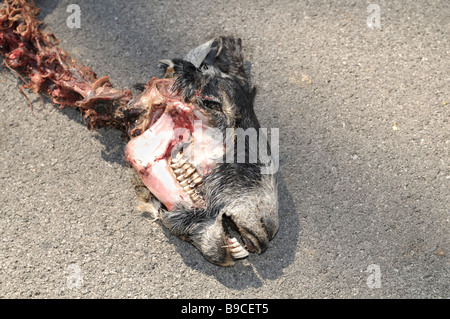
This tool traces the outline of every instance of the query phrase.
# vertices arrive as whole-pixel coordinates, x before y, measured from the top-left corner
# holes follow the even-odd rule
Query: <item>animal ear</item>
[[[248,79],[247,74],[245,68],[244,60],[242,52],[242,44],[240,38],[225,37],[221,37],[217,39],[217,51],[215,59],[215,63],[218,68],[223,72],[227,74],[241,78],[246,80]]]
[[[183,59],[192,63],[195,67],[199,68],[203,65],[212,65],[218,67],[222,72],[230,75],[239,77],[244,79],[248,79],[248,74],[242,53],[242,43],[240,38],[224,37],[220,37],[211,40],[191,50]]]
[[[184,58],[184,60],[188,61],[198,68],[204,63],[214,65],[214,58],[217,52],[217,42],[215,39],[211,39],[211,40],[191,50]]]

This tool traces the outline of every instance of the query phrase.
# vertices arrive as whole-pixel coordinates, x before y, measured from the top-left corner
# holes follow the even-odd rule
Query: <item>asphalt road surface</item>
[[[246,59],[252,63],[252,81],[259,89],[255,108],[263,128],[280,128],[280,230],[265,254],[250,256],[229,269],[208,264],[194,247],[169,234],[167,230],[135,209],[136,198],[130,182],[131,170],[126,166],[123,154],[125,140],[120,132],[113,130],[88,131],[78,111],[70,109],[59,110],[47,98],[42,105],[37,95],[27,92],[33,102],[33,113],[19,92],[20,80],[5,68],[0,69],[0,298],[394,298],[449,298],[450,127],[449,120],[450,96],[450,1],[440,1],[162,1],[152,5],[149,1],[35,1],[48,28],[60,39],[61,46],[74,57],[92,68],[100,76],[109,75],[116,88],[128,88],[157,74],[158,59],[181,57],[192,48],[216,36],[230,35],[242,38]],[[68,4],[78,4],[81,10],[80,28],[68,28]]]

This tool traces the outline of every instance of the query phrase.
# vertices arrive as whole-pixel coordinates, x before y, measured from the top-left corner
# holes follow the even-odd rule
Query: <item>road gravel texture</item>
[[[19,91],[20,80],[5,68],[0,69],[0,298],[449,298],[450,127],[449,122],[450,94],[450,1],[445,1],[170,1],[35,1],[42,10],[40,17],[72,56],[89,66],[100,76],[109,75],[116,88],[130,88],[134,83],[145,82],[158,72],[158,59],[181,57],[192,48],[216,36],[229,35],[242,38],[246,59],[252,63],[252,82],[258,89],[255,108],[263,128],[280,128],[280,230],[265,254],[251,256],[230,268],[220,268],[205,261],[194,247],[173,236],[163,227],[135,209],[136,197],[130,181],[132,174],[123,157],[125,140],[121,132],[113,130],[89,131],[77,110],[56,108],[49,100],[27,92],[33,103],[33,113]],[[68,28],[69,4],[77,4],[81,10],[80,28]],[[368,26],[368,17],[379,12],[380,28]],[[380,11],[367,10],[370,4],[376,4]]]

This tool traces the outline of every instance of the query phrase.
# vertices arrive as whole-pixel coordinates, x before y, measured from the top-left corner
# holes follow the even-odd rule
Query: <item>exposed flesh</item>
[[[140,106],[148,112],[145,116],[148,126],[145,131],[131,140],[126,146],[125,155],[128,162],[136,169],[144,183],[155,197],[170,211],[180,200],[188,205],[203,204],[203,199],[197,188],[200,184],[203,176],[209,174],[216,164],[216,159],[223,154],[223,144],[217,143],[212,143],[210,131],[215,131],[210,127],[208,119],[196,104],[183,102],[180,96],[170,91],[175,79],[162,79],[152,78],[139,100]],[[136,104],[132,106],[136,108]]]

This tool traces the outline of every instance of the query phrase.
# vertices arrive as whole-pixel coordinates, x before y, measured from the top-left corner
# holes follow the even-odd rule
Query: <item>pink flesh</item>
[[[184,192],[182,188],[176,180],[174,175],[170,170],[168,161],[165,155],[173,140],[174,123],[171,117],[168,113],[164,113],[152,126],[139,136],[131,140],[127,145],[125,150],[126,158],[132,165],[136,169],[144,183],[154,196],[164,204],[168,210],[171,210],[176,202],[182,200],[192,204],[190,197]]]
[[[165,79],[150,80],[148,87],[148,92],[141,97],[139,103],[149,108],[155,114],[163,112],[158,119],[146,129],[143,133],[131,140],[125,148],[125,156],[128,162],[134,167],[149,190],[168,210],[172,210],[176,203],[183,202],[191,206],[195,204],[179,184],[169,164],[171,153],[175,147],[187,142],[191,143],[189,148],[185,150],[184,154],[195,167],[200,175],[204,176],[210,173],[217,163],[210,155],[219,156],[223,153],[223,143],[212,143],[208,119],[195,104],[181,102],[181,97],[174,96],[169,90],[171,83]],[[159,106],[152,109],[155,105]]]

